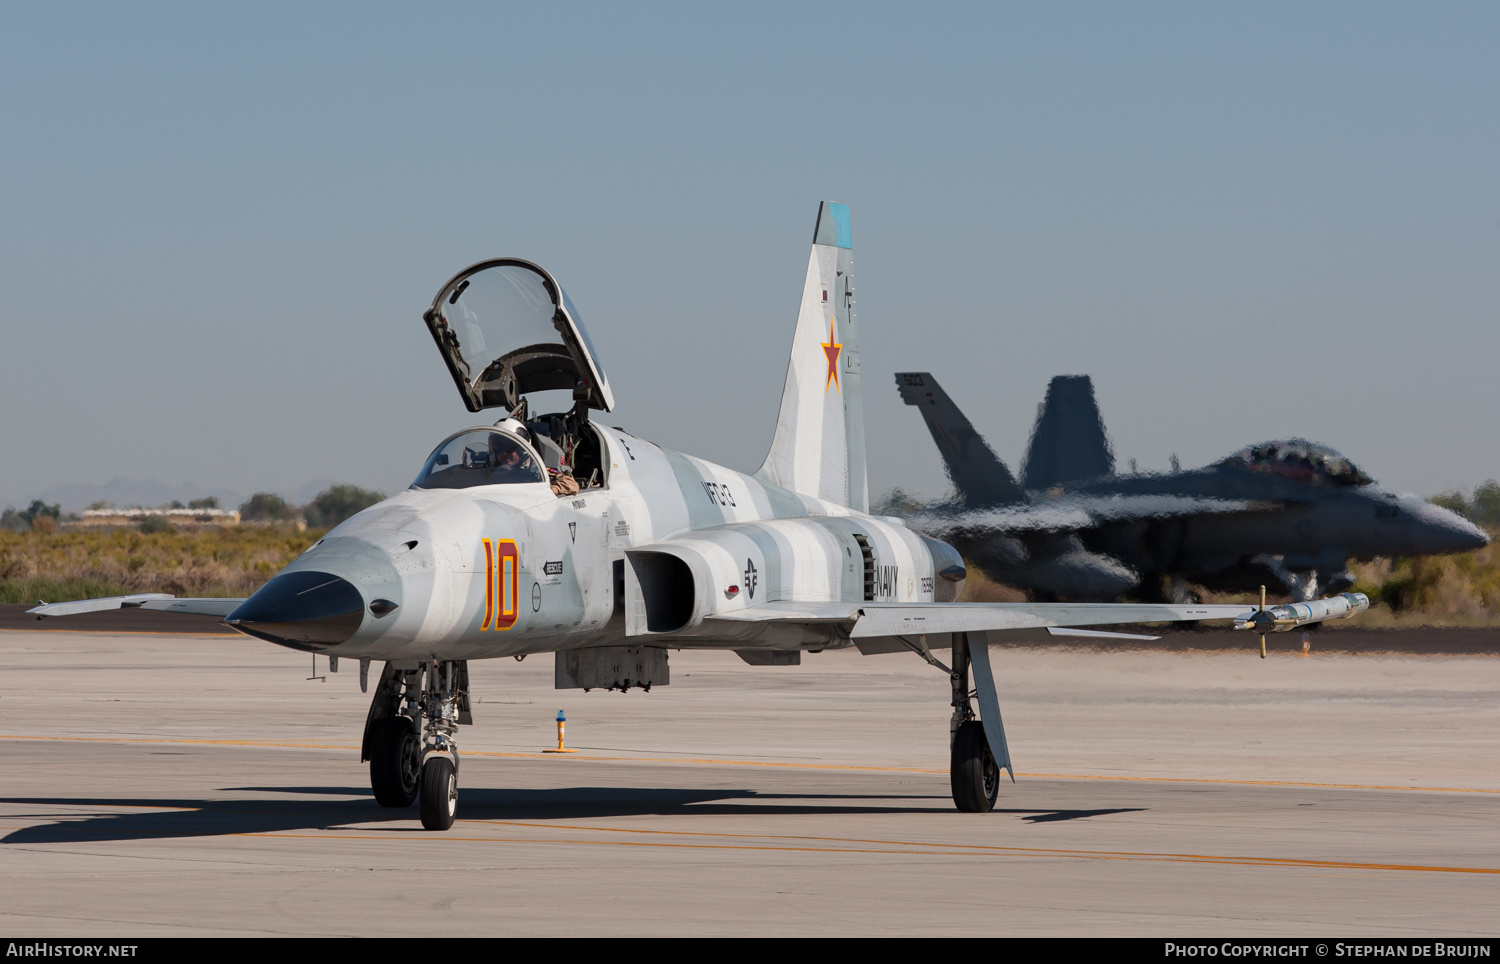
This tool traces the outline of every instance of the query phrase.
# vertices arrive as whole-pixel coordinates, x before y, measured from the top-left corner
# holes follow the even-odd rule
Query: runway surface
[[[463,728],[459,823],[446,835],[422,832],[414,811],[384,811],[372,802],[357,749],[367,700],[348,661],[325,682],[310,681],[312,658],[239,637],[1,631],[0,928],[34,936],[382,934],[903,934],[1238,936],[1494,936],[1500,893],[1500,657],[1395,656],[1081,651],[1007,649],[996,653],[1005,720],[1020,776],[991,815],[957,814],[947,794],[947,679],[912,656],[810,655],[800,667],[751,668],[730,654],[672,653],[672,685],[646,694],[554,691],[550,658],[474,663],[475,726]],[[571,756],[548,756],[557,709],[566,709]]]

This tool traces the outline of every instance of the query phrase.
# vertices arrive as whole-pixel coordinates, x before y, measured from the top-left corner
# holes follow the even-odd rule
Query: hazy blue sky
[[[746,471],[758,467],[771,435],[818,200],[851,205],[873,488],[944,489],[937,455],[916,413],[899,405],[890,372],[931,369],[1008,462],[1016,464],[1050,376],[1091,373],[1119,456],[1149,468],[1204,463],[1256,439],[1298,434],[1332,443],[1381,480],[1424,494],[1500,476],[1500,55],[1500,5],[1486,4],[802,4],[153,5],[0,4],[0,504],[61,483],[144,477],[240,490],[289,490],[324,476],[391,490],[404,486],[442,435],[470,423],[419,317],[438,287],[458,267],[490,255],[537,259],[560,277],[588,321],[620,404],[608,423]]]

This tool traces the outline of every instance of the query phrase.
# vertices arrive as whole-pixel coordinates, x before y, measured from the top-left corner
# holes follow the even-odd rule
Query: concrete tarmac
[[[1,631],[0,930],[29,936],[268,935],[804,935],[1495,936],[1500,893],[1500,657],[1254,653],[997,649],[1002,708],[1019,774],[991,815],[957,814],[948,796],[947,679],[911,655],[810,654],[800,667],[751,668],[729,653],[672,653],[672,685],[644,693],[554,691],[550,657],[472,664],[475,726],[462,728],[459,821],[450,833],[423,832],[413,810],[382,810],[371,799],[357,749],[367,701],[348,660],[336,676],[310,657],[241,637]],[[575,755],[546,755],[562,707]]]

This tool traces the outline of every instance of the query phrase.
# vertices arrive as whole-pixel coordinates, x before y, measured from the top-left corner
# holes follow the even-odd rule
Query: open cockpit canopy
[[[492,407],[514,412],[523,396],[535,391],[572,390],[575,398],[586,399],[589,409],[608,411],[614,406],[611,390],[579,314],[557,281],[541,267],[520,259],[503,258],[484,261],[462,270],[442,287],[424,318],[452,375],[468,410],[474,413]]]
[[[1346,458],[1330,447],[1302,439],[1290,439],[1260,443],[1244,448],[1223,460],[1223,464],[1281,475],[1298,481],[1321,482],[1346,486],[1358,486],[1370,484],[1374,481]]]

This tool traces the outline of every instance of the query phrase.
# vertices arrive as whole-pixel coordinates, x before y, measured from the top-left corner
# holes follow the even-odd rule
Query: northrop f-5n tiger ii
[[[553,652],[558,688],[646,689],[668,684],[669,649],[733,649],[752,665],[794,665],[805,652],[854,647],[865,653],[912,651],[951,677],[951,791],[960,811],[990,811],[997,797],[1001,768],[1014,774],[1003,730],[988,642],[1051,635],[1121,636],[1088,625],[1224,619],[1261,634],[1362,611],[1369,601],[1355,593],[1281,607],[957,602],[966,570],[956,550],[893,519],[869,515],[848,207],[825,201],[819,209],[774,439],[761,469],[749,475],[669,450],[590,417],[615,405],[610,385],[577,309],[552,274],[527,260],[500,258],[473,264],[444,283],[423,318],[469,412],[500,415],[439,442],[408,489],[339,524],[245,600],[185,599],[146,594],[38,606],[39,617],[122,607],[215,614],[244,634],[292,648],[360,662],[362,685],[372,660],[383,662],[365,724],[362,751],[380,805],[417,808],[425,828],[447,830],[458,812],[458,726],[471,723],[468,662]],[[570,390],[572,407],[564,412],[533,413],[530,395]]]

